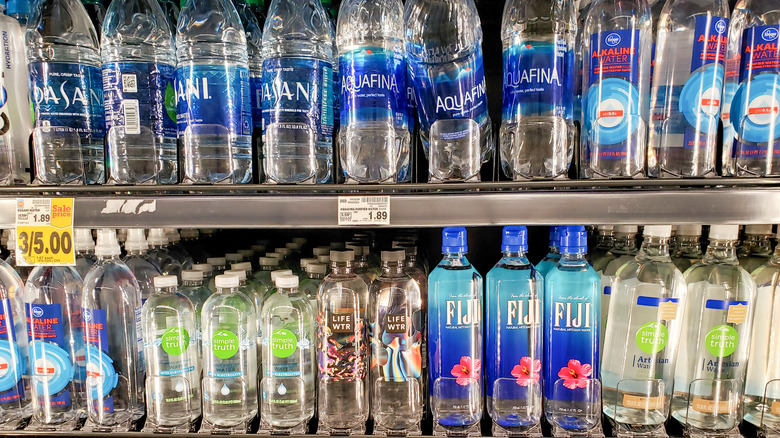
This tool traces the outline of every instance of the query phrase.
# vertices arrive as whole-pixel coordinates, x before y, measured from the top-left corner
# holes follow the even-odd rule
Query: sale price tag
[[[16,231],[17,238],[16,257],[17,265],[26,266],[46,265],[75,266],[75,248],[73,234],[73,222],[74,202],[73,198],[17,198]]]
[[[390,196],[340,196],[338,199],[338,226],[390,225]]]

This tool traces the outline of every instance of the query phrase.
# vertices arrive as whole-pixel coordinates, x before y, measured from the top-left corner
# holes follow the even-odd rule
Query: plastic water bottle
[[[702,225],[682,225],[678,227],[676,239],[677,243],[674,253],[671,256],[672,260],[681,272],[685,273],[691,266],[697,263],[703,258],[704,254],[701,243]]]
[[[201,184],[244,184],[252,181],[252,129],[247,42],[244,30],[235,7],[229,0],[191,0],[181,9],[176,37],[177,68],[176,75],[177,120],[179,136],[183,141],[185,169],[183,182]]]
[[[738,252],[738,257],[741,265],[747,272],[751,273],[769,261],[773,254],[773,244],[772,239],[776,236],[772,233],[773,225],[747,225],[745,228],[745,241]]]
[[[0,308],[2,314],[2,323],[0,333],[0,360],[8,365],[0,381],[0,423],[0,430],[17,430],[31,415],[31,395],[26,388],[30,377],[28,353],[28,338],[26,330],[24,304],[22,298],[24,284],[19,276],[8,263],[0,260]]]
[[[149,232],[147,241],[149,246],[149,257],[159,268],[163,275],[175,275],[179,278],[182,268],[182,264],[171,255],[169,248],[169,241],[164,229],[158,228],[151,228]]]
[[[101,184],[105,181],[103,92],[100,55],[97,33],[82,3],[78,0],[44,0],[34,9],[29,22],[26,37],[26,43],[32,92],[35,126],[33,141],[37,182],[44,184]],[[67,21],[61,17],[70,17]]]
[[[549,271],[557,264],[561,257],[559,246],[560,236],[560,226],[551,226],[549,234],[549,253],[536,265],[536,269],[541,275],[546,276]]]
[[[181,236],[176,228],[165,228],[164,230],[169,242],[168,250],[172,257],[182,265],[182,269],[192,269],[193,258],[183,244]]]
[[[595,262],[608,254],[609,252],[614,246],[615,241],[614,236],[614,226],[610,225],[597,225],[597,238],[596,245],[589,252],[586,258],[591,265],[598,271],[595,266]]]
[[[661,177],[706,177],[715,175],[716,167],[718,129],[724,79],[724,66],[728,41],[729,9],[727,0],[674,0],[666,3],[659,21],[654,74],[651,95],[651,117],[649,138],[648,165],[650,176]]]
[[[233,0],[245,32],[247,44],[250,90],[250,99],[252,122],[252,152],[262,151],[262,69],[263,65],[262,52],[262,29],[265,21],[260,23],[253,7],[247,0]],[[264,181],[263,160],[259,155],[257,160],[253,160],[253,165],[257,167],[259,182]]]
[[[479,181],[481,164],[489,160],[493,151],[493,134],[488,109],[482,51],[482,32],[480,19],[473,0],[411,0],[406,2],[404,15],[406,56],[414,85],[423,146],[429,159],[429,181],[434,182],[467,181]]]
[[[442,237],[442,248],[443,258],[429,276],[428,329],[428,360],[430,401],[434,424],[434,433],[444,434],[448,432],[463,435],[474,433],[479,434],[479,426],[483,408],[482,364],[483,350],[482,333],[483,283],[482,278],[466,257],[468,249],[466,228],[458,227],[443,228]]]
[[[579,71],[574,62],[576,20],[573,1],[560,2],[513,0],[505,4],[501,35],[503,43],[504,76],[503,83],[502,125],[500,131],[501,164],[505,175],[516,180],[566,178],[577,136],[573,113],[574,77]]]
[[[170,29],[173,33],[177,29],[178,19],[180,12],[179,6],[172,0],[160,0],[159,3]],[[183,3],[187,0],[182,0]]]
[[[175,55],[171,30],[157,0],[115,0],[110,5],[102,31],[101,48],[108,159],[108,184],[176,184],[178,176],[178,162],[176,141],[176,98],[174,89]]]
[[[119,257],[121,252],[114,229],[99,229],[96,250],[97,262],[84,279],[81,310],[85,348],[86,374],[85,388],[87,409],[86,431],[130,431],[134,424],[144,413],[144,369],[142,351],[141,307],[139,286],[132,272]]]
[[[87,228],[74,228],[75,239],[76,261],[76,268],[81,278],[84,278],[96,261],[95,252],[95,243],[92,237],[92,230]]]
[[[638,230],[638,226],[622,225],[614,227],[615,235],[613,248],[603,257],[595,262],[593,266],[595,271],[599,274],[602,290],[600,309],[601,321],[600,341],[599,345],[603,346],[606,331],[605,331],[613,288],[613,284],[616,274],[622,266],[634,260],[638,252],[636,237]]]
[[[23,293],[27,322],[31,370],[31,390],[33,413],[31,424],[32,430],[75,430],[85,413],[84,381],[86,374],[81,314],[82,279],[77,270],[66,266],[37,266],[31,273]]]
[[[182,272],[182,283],[178,290],[183,295],[188,298],[194,307],[195,315],[195,331],[190,340],[197,344],[198,351],[202,353],[201,344],[201,323],[202,307],[206,300],[210,297],[211,293],[205,280],[204,271],[186,270]],[[202,357],[199,352],[198,360]]]
[[[585,35],[584,28],[585,21],[591,5],[591,0],[579,0],[577,7],[577,29],[576,40],[574,78],[574,100],[573,105],[575,121],[580,124],[579,128],[581,129],[583,121],[582,100],[583,83],[584,75],[583,64],[585,55],[583,51],[584,39],[590,37]]]
[[[542,413],[542,386],[540,381],[543,355],[542,342],[542,304],[544,300],[544,277],[536,271],[526,256],[528,232],[525,226],[504,226],[501,247],[503,256],[487,276],[486,309],[486,356],[488,360],[486,369],[487,405],[495,436],[511,433],[541,433],[540,424]]]
[[[162,273],[153,255],[148,253],[148,244],[145,238],[143,229],[137,228],[128,229],[128,236],[125,245],[126,256],[123,260],[135,277],[139,286],[139,301],[142,305],[151,296],[154,291],[154,278],[163,274]]]
[[[334,98],[335,30],[319,0],[272,0],[263,32],[263,130],[266,183],[332,183],[333,161]]]
[[[581,145],[581,167],[584,178],[644,178],[647,150],[648,97],[652,48],[652,27],[650,11],[646,0],[619,1],[615,0],[595,0],[590,7],[584,24],[583,37],[583,119]]]
[[[96,31],[100,32],[102,28],[106,18],[107,14],[107,10],[102,1],[98,0],[81,0],[81,1],[87,12],[96,30]],[[99,41],[102,35],[98,34]]]
[[[348,182],[367,183],[397,182],[402,167],[409,159],[409,125],[406,97],[406,63],[403,44],[403,6],[401,0],[393,0],[381,2],[366,2],[362,0],[345,0],[340,7],[336,38],[339,54],[340,82],[338,90],[342,102],[339,141],[342,153],[342,164]]]

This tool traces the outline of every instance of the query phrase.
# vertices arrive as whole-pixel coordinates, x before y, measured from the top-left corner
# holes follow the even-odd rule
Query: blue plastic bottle
[[[536,269],[541,275],[546,276],[549,271],[557,264],[561,257],[559,249],[559,226],[550,226],[549,243],[549,253],[536,265]]]
[[[601,288],[599,276],[586,260],[587,236],[584,226],[565,226],[560,231],[560,243],[561,258],[558,263],[545,277],[544,324],[544,382],[545,416],[553,426],[555,436],[564,436],[575,433],[593,435],[600,433],[601,427],[599,369],[600,294]]]
[[[434,433],[467,435],[480,434],[479,427],[483,406],[482,367],[482,323],[483,279],[465,256],[468,251],[466,228],[458,227],[443,229],[442,249],[443,259],[429,275],[429,298],[428,307],[429,329],[429,373],[430,403],[434,421]]]
[[[542,322],[541,313],[544,290],[544,277],[536,271],[526,256],[528,232],[526,226],[508,226],[503,228],[502,249],[503,257],[487,275],[486,318],[486,375],[487,407],[493,422],[493,436],[523,433],[542,433],[539,426],[542,413],[542,392],[540,375],[542,366]]]

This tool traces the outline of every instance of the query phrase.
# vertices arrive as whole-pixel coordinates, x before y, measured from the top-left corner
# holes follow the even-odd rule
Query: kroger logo
[[[613,47],[617,45],[621,42],[621,36],[615,33],[612,33],[606,37],[605,41],[609,46]]]
[[[84,321],[90,322],[92,319],[92,314],[90,310],[84,310],[83,313],[83,317]]]
[[[778,38],[778,31],[772,28],[768,28],[764,30],[762,34],[762,38],[766,41],[772,41]]]
[[[726,26],[727,28],[725,21],[722,19],[715,24],[715,30],[716,30],[718,34],[723,34],[726,30]]]
[[[42,317],[44,313],[42,309],[39,307],[33,307],[32,309],[32,313],[34,317]]]

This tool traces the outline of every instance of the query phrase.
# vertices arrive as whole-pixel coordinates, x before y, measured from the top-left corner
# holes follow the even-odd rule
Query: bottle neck
[[[523,251],[503,251],[502,253],[503,257],[501,257],[505,260],[523,260],[527,259],[527,254]]]
[[[239,291],[238,287],[231,287],[229,288],[217,288],[216,294],[227,294],[238,293]]]
[[[298,288],[296,287],[292,288],[278,288],[277,292],[281,294],[288,295],[292,295],[298,292]]]
[[[350,275],[354,273],[354,266],[352,261],[348,262],[342,262],[331,262],[331,272],[333,275],[340,276]]]
[[[202,280],[183,280],[182,285],[188,287],[196,287],[204,285]]]
[[[145,250],[133,249],[128,251],[127,252],[128,256],[143,256],[146,252]]]
[[[637,250],[636,243],[635,234],[618,234],[614,240],[613,250],[626,253],[632,252]]]
[[[738,263],[736,252],[737,240],[728,240],[712,239],[708,245],[706,254],[704,260],[710,262],[718,261],[719,262],[730,262],[735,264]]]
[[[96,258],[97,262],[118,261],[119,259],[119,255],[96,255]]]
[[[557,255],[561,254],[560,252],[560,248],[557,246],[549,246],[549,254]]]
[[[325,274],[323,273],[315,273],[307,272],[307,278],[316,280],[320,280],[324,279]]]
[[[154,294],[157,295],[164,295],[175,294],[177,291],[177,287],[173,286],[174,287],[156,288],[155,287]]]
[[[640,252],[644,255],[650,257],[669,257],[669,237],[649,236],[645,236]]]
[[[453,266],[460,266],[464,267],[470,265],[465,252],[461,252],[457,253],[444,253],[442,261],[441,260],[440,265]]]
[[[681,235],[676,237],[676,250],[685,253],[700,253],[701,249],[700,236],[687,236]]]
[[[772,255],[772,247],[771,236],[767,235],[749,235],[748,238],[750,250],[750,254],[754,255],[763,256]]]
[[[382,264],[383,276],[392,277],[404,276],[404,265],[403,261],[400,262],[394,261],[392,262],[383,262]]]
[[[597,246],[604,248],[611,248],[614,244],[614,236],[611,234],[599,234],[597,237]]]
[[[567,251],[561,253],[561,257],[560,262],[562,264],[574,264],[587,263],[586,258],[585,260],[586,255],[586,251],[578,252],[571,252]]]

